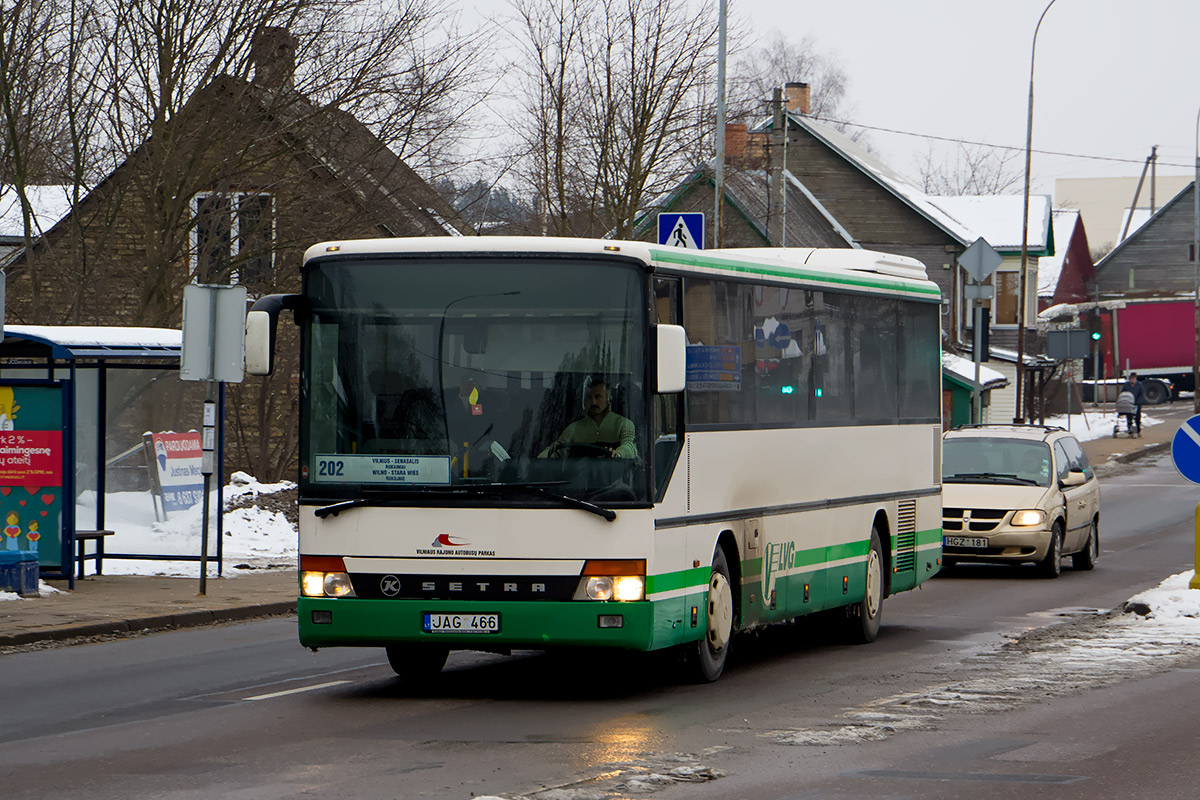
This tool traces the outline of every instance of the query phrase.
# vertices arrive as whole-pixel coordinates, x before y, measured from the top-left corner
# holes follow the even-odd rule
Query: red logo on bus
[[[469,544],[469,541],[452,535],[443,533],[438,535],[436,539],[432,542],[432,546],[437,547],[460,547]]]

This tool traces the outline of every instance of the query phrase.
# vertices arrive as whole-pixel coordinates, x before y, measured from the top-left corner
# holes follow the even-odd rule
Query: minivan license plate
[[[479,634],[500,633],[499,614],[492,613],[478,614],[446,614],[424,613],[423,618],[423,630],[428,633],[438,634],[442,633],[449,634],[465,633],[470,634]]]
[[[983,537],[944,536],[943,546],[948,547],[983,548],[988,547],[988,540]]]

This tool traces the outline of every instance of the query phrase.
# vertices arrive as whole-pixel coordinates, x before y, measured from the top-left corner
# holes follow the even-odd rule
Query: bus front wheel
[[[409,644],[407,645],[389,645],[385,649],[389,664],[396,675],[405,680],[416,680],[427,679],[440,673],[448,657],[449,649],[439,645]]]
[[[718,679],[722,673],[726,663],[733,632],[733,588],[726,556],[722,548],[717,547],[713,559],[708,586],[706,625],[705,635],[701,640],[690,646],[689,660],[692,674],[699,682],[712,682]]]
[[[866,565],[864,596],[861,601],[846,609],[845,632],[848,640],[853,643],[870,643],[876,640],[879,631],[884,597],[884,564],[880,536],[876,528],[872,527],[870,545]]]

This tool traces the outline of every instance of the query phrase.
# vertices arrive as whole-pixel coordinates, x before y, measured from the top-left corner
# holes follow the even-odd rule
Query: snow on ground
[[[264,485],[245,473],[235,472],[222,492],[226,510],[223,519],[222,553],[225,577],[263,569],[294,569],[297,555],[297,530],[282,512],[263,507],[266,503],[241,507],[240,499],[256,500],[296,488],[288,481]],[[105,495],[105,525],[116,532],[106,543],[106,552],[131,554],[200,555],[203,508],[201,503],[185,511],[170,514],[166,521],[155,521],[149,495],[143,491]],[[152,560],[106,559],[104,563],[105,574],[196,577],[199,573],[199,562]],[[208,575],[215,578],[217,496],[214,489],[210,502],[209,556]]]
[[[1115,412],[1104,413],[1090,409],[1083,414],[1076,412],[1069,416],[1065,414],[1046,418],[1044,424],[1068,429],[1079,441],[1085,441],[1112,436],[1113,428],[1118,418]],[[1143,412],[1142,419],[1143,428],[1159,424],[1164,421]],[[1122,418],[1121,430],[1124,434],[1125,424]]]
[[[296,489],[293,482],[264,484],[244,473],[236,472],[224,488],[223,577],[230,577],[270,569],[295,569],[297,554],[297,530],[282,512],[265,506],[280,506],[271,496]],[[184,512],[172,513],[166,521],[155,521],[153,500],[148,492],[108,493],[105,498],[105,525],[116,532],[106,543],[106,553],[181,555],[200,555],[203,507],[199,504]],[[103,568],[105,574],[199,577],[199,561],[130,560],[105,557]],[[216,525],[217,495],[215,490],[211,493],[208,576],[216,578]],[[85,516],[95,511],[95,495],[80,497],[76,512]],[[39,588],[42,595],[58,591],[42,581]],[[0,600],[19,599],[15,593],[0,592]],[[94,571],[94,562],[87,562],[89,574]]]

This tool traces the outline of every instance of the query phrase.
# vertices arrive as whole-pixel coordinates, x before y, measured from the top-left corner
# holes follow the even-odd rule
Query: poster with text
[[[201,435],[197,430],[184,433],[153,433],[152,439],[159,486],[161,487],[163,507],[168,514],[185,510],[201,502],[203,498],[204,478],[202,471],[202,446]]]
[[[2,549],[10,551],[36,551],[41,566],[62,566],[62,492],[63,472],[62,389],[58,386],[40,386],[0,385],[0,517],[3,521]]]

